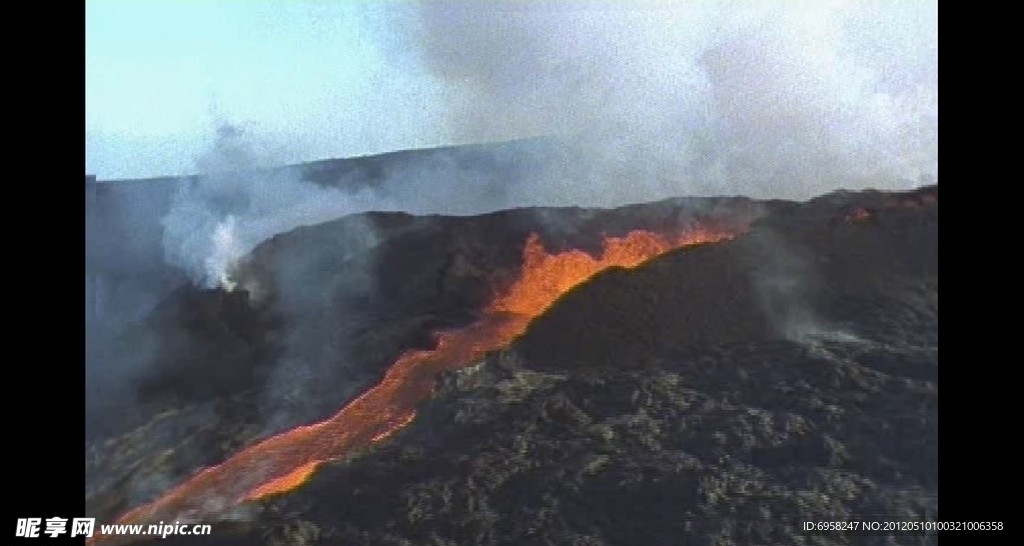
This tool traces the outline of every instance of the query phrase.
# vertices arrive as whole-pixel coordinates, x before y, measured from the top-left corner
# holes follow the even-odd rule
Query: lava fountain
[[[437,373],[471,365],[490,352],[507,346],[525,331],[531,320],[545,311],[561,296],[601,271],[611,267],[632,268],[676,248],[731,239],[731,232],[695,228],[673,238],[646,231],[633,231],[623,237],[606,237],[599,258],[576,249],[550,255],[535,233],[527,239],[523,253],[523,263],[519,278],[486,307],[480,320],[465,328],[438,334],[436,349],[405,352],[389,368],[380,383],[351,401],[332,417],[322,422],[295,428],[269,438],[238,453],[221,464],[203,470],[152,503],[138,507],[119,518],[117,524],[137,524],[159,521],[192,521],[220,513],[238,504],[289,491],[301,485],[324,463],[345,458],[360,449],[384,439],[413,420],[417,405],[433,393]]]

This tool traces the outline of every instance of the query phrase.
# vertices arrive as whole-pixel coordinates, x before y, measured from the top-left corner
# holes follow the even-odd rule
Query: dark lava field
[[[415,216],[399,213],[365,213],[280,234],[258,246],[238,267],[235,291],[180,286],[98,351],[106,369],[142,368],[130,390],[102,396],[86,425],[87,514],[102,524],[160,496],[193,474],[268,436],[328,417],[376,383],[402,351],[433,348],[436,333],[473,324],[492,297],[517,279],[527,236],[537,233],[550,253],[571,249],[599,252],[602,239],[640,229],[663,233],[701,226],[737,233],[732,240],[676,249],[633,269],[609,268],[565,294],[510,345],[439,379],[435,395],[418,407],[415,419],[391,436],[344,459],[327,463],[292,492],[216,512],[211,537],[170,536],[162,544],[462,546],[466,545],[935,544],[936,536],[811,534],[800,529],[803,521],[936,519],[938,469],[938,189],[933,186],[909,192],[837,192],[804,202],[691,197],[612,209],[518,209],[477,216]]]

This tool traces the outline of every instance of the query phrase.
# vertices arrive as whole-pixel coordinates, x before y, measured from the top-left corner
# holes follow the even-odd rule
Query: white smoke
[[[371,192],[360,180],[338,181],[328,189],[302,180],[297,170],[256,171],[285,161],[272,148],[229,126],[222,127],[214,151],[200,161],[201,182],[183,185],[164,223],[166,255],[208,286],[230,286],[230,265],[264,239],[303,224],[312,224],[367,210],[401,210],[414,213],[478,214],[504,208],[543,205],[613,206],[685,195],[747,195],[752,197],[804,199],[841,188],[905,189],[938,180],[937,18],[935,1],[669,1],[611,2],[564,0],[560,1],[430,2],[390,6],[383,21],[399,63],[444,89],[437,97],[447,114],[444,126],[422,130],[444,132],[446,142],[481,142],[544,135],[562,136],[568,144],[532,158],[543,167],[513,181],[496,171],[468,169],[441,152],[424,161],[389,163]],[[383,112],[377,130],[385,136],[396,121]]]
[[[852,189],[870,186],[901,188],[937,180],[937,17],[935,0],[879,1],[661,1],[611,2],[564,0],[528,2],[420,2],[412,35],[423,65],[449,85],[449,119],[459,141],[481,141],[550,133],[568,135],[583,143],[578,155],[559,167],[580,179],[580,165],[587,166],[583,176],[592,194],[625,193],[623,199],[637,201],[681,194],[745,194],[758,197],[806,198],[842,187]]]
[[[236,233],[236,216],[228,215],[225,219],[217,224],[212,235],[212,251],[205,261],[205,275],[207,279],[213,279],[220,285],[230,290],[234,289],[235,285],[228,272],[232,264],[242,255],[241,244]]]
[[[220,130],[213,150],[198,161],[202,172],[196,179],[182,180],[168,212],[162,220],[164,228],[163,242],[166,259],[190,274],[196,283],[209,288],[218,287],[233,289],[232,269],[242,257],[264,240],[303,225],[312,225],[357,212],[390,208],[388,204],[369,189],[352,192],[320,186],[302,179],[295,169],[266,169],[275,162],[271,149],[237,127],[225,125]]]

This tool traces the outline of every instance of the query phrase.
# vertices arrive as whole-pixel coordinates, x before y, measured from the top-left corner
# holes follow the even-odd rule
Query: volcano
[[[146,358],[130,395],[110,400],[101,423],[87,437],[87,514],[102,524],[210,523],[213,536],[170,536],[162,541],[177,544],[666,544],[802,542],[802,521],[935,519],[937,505],[937,186],[905,192],[837,192],[804,202],[719,198],[682,198],[610,209],[525,208],[472,216],[417,216],[401,213],[364,213],[290,231],[263,242],[237,265],[233,289],[200,289],[184,283],[112,338],[104,357],[118,364]],[[96,536],[95,544],[146,543],[141,537]],[[822,535],[823,543],[845,543],[849,537]]]

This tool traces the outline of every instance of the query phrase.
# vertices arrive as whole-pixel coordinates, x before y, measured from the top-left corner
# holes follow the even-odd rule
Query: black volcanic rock
[[[134,370],[133,393],[108,400],[102,419],[88,434],[90,498],[110,498],[110,488],[153,493],[147,473],[158,474],[161,482],[176,483],[205,465],[193,462],[224,460],[239,446],[292,427],[329,417],[348,401],[378,381],[388,365],[406,349],[433,347],[437,330],[463,327],[477,319],[481,308],[518,275],[524,242],[531,233],[539,233],[551,253],[575,247],[598,251],[603,235],[620,236],[634,229],[680,230],[697,222],[728,227],[745,225],[771,207],[744,199],[677,199],[658,203],[605,210],[569,209],[521,209],[471,217],[419,217],[398,213],[373,213],[346,217],[333,222],[300,228],[274,237],[257,247],[237,270],[238,291],[202,290],[187,286],[177,290],[107,348],[110,368]],[[155,436],[135,433],[168,413],[182,419],[198,411],[213,418],[219,439],[187,444],[202,446],[203,454],[181,454],[181,461],[164,464],[168,446],[186,443],[187,427],[167,428]],[[109,519],[130,500],[89,502],[90,514]],[[130,445],[131,457],[108,453]]]
[[[265,434],[270,413],[262,403],[284,361],[315,375],[317,385],[302,389],[303,405],[276,426],[292,426],[337,408],[376,379],[388,362],[404,348],[428,345],[430,329],[470,323],[483,301],[513,278],[526,235],[537,230],[549,249],[596,248],[602,235],[621,235],[633,228],[668,229],[696,219],[721,222],[764,214],[747,234],[727,243],[680,249],[633,270],[611,269],[565,295],[512,346],[467,369],[445,375],[410,427],[359,456],[326,466],[296,492],[247,507],[244,519],[216,526],[213,538],[169,536],[168,544],[585,544],[590,545],[756,543],[876,544],[933,543],[935,537],[807,535],[797,527],[804,521],[936,518],[937,508],[937,187],[906,193],[836,193],[806,203],[684,200],[601,211],[575,209],[525,210],[462,218],[371,215],[306,228],[272,238],[252,254],[241,277],[251,296],[240,307],[209,293],[167,315],[182,323],[222,325],[221,335],[261,348],[266,369],[224,393],[184,401],[130,433],[114,435],[90,450],[90,513],[104,520],[157,492],[154,475],[173,483]],[[304,364],[281,359],[285,338],[308,345]],[[370,295],[356,296],[351,289],[367,270],[375,283]],[[313,297],[291,293],[295,286],[317,287]],[[190,370],[169,365],[166,391],[174,393],[173,370]],[[376,238],[366,242],[357,235],[369,223]]]
[[[545,370],[559,370],[586,367],[621,369],[650,366],[654,355],[663,347],[674,345],[712,344],[771,339],[774,335],[769,320],[757,304],[758,296],[746,270],[742,269],[742,246],[729,242],[682,249],[637,270],[611,269],[566,295],[554,308],[534,321],[517,346],[532,367]]]
[[[934,207],[888,209],[877,223],[831,222],[843,209],[819,202],[777,224],[770,215],[750,235],[727,244],[681,250],[633,271],[611,271],[576,289],[536,322],[517,344],[477,366],[446,376],[440,393],[422,408],[417,421],[390,443],[365,456],[325,470],[305,489],[267,504],[259,526],[282,538],[316,537],[315,544],[627,544],[804,543],[810,538],[798,526],[805,521],[937,518],[937,215]],[[935,537],[819,535],[815,544],[934,542]],[[778,308],[765,301],[765,290],[797,295],[799,309]],[[764,282],[780,272],[808,280],[806,287]],[[766,261],[766,245],[784,258]]]
[[[563,297],[558,305],[535,321],[517,346],[528,360],[541,367],[597,366],[618,369],[646,365],[659,349],[676,346],[688,347],[833,334],[873,336],[880,340],[888,336],[931,335],[937,331],[933,324],[910,324],[910,332],[892,331],[902,326],[891,319],[899,313],[924,313],[928,319],[937,312],[937,210],[935,206],[883,208],[870,222],[833,222],[843,211],[824,199],[759,220],[750,233],[734,241],[679,249],[635,271],[611,269]]]
[[[590,370],[585,373],[551,374],[521,368],[514,350],[450,378],[441,394],[424,407],[416,423],[390,444],[365,457],[323,471],[308,487],[267,505],[262,520],[276,534],[315,529],[321,544],[400,544],[436,541],[464,544],[616,544],[801,543],[799,524],[806,520],[935,517],[937,464],[935,350],[823,342],[812,346],[783,341],[771,343],[735,344],[700,353],[664,351],[647,370]],[[879,373],[865,365],[877,357],[931,370],[931,380],[908,384],[902,375]],[[836,537],[822,536],[822,544],[846,543]]]

